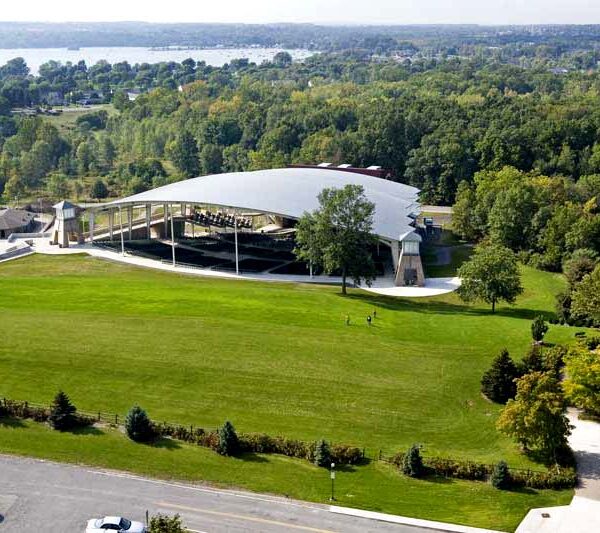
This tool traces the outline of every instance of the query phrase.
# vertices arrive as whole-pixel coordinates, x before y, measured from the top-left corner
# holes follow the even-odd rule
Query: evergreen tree
[[[329,467],[331,463],[331,454],[329,444],[325,440],[321,439],[316,443],[314,463],[318,466],[323,467]]]
[[[105,184],[101,179],[96,179],[93,184],[90,193],[90,197],[97,199],[105,199],[108,195],[108,189]]]
[[[126,432],[129,438],[137,442],[147,442],[154,438],[155,434],[152,424],[145,410],[138,406],[134,406],[128,411],[125,421],[125,426]]]
[[[542,352],[540,346],[536,345],[532,345],[528,353],[523,357],[522,364],[522,373],[541,372],[545,370],[544,360],[542,356]]]
[[[519,377],[519,372],[515,364],[510,357],[509,352],[504,348],[499,355],[494,360],[489,370],[484,373],[481,382],[481,391],[486,397],[495,402],[504,404],[510,399],[514,398],[516,391],[516,386],[515,379]]]
[[[531,325],[532,338],[536,342],[541,342],[545,335],[548,330],[548,326],[542,316],[536,316]]]
[[[425,470],[420,451],[420,446],[414,443],[405,454],[402,465],[402,470],[405,475],[416,478],[424,476]]]
[[[217,452],[222,455],[229,456],[233,456],[237,454],[239,450],[239,441],[234,427],[230,421],[226,421],[223,426],[218,430],[218,437]]]
[[[509,469],[506,462],[502,460],[495,465],[490,480],[493,487],[497,489],[504,490],[509,489],[511,480]]]
[[[67,394],[60,390],[56,395],[52,403],[48,420],[49,423],[52,428],[61,431],[73,428],[76,424],[76,407],[71,402]]]

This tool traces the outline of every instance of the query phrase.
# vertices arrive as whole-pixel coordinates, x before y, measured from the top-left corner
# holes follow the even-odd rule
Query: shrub
[[[494,488],[502,490],[506,490],[510,487],[511,483],[511,479],[510,474],[507,463],[505,461],[501,461],[495,465],[490,479],[491,483]]]
[[[134,441],[139,442],[147,442],[153,439],[157,435],[150,420],[145,410],[138,406],[134,406],[129,411],[125,419],[125,427],[128,437]]]
[[[342,444],[335,444],[331,446],[330,452],[331,456],[331,461],[337,464],[344,464],[353,465],[361,463],[363,461],[364,457],[362,450],[358,448]]]
[[[218,432],[218,442],[216,450],[219,454],[226,456],[235,456],[239,451],[239,441],[233,425],[227,420]]]
[[[489,466],[483,464],[470,461],[460,461],[444,458],[433,457],[424,460],[424,465],[427,470],[436,475],[461,479],[482,481],[486,479],[490,472]]]
[[[420,446],[414,443],[409,449],[404,456],[402,464],[402,470],[404,474],[416,478],[421,477],[426,473],[420,451]]]
[[[548,326],[541,315],[536,316],[531,325],[531,331],[533,340],[537,342],[541,342],[545,335],[548,330]]]
[[[564,364],[564,358],[568,350],[562,345],[557,345],[543,350],[542,357],[542,363],[544,370],[551,372],[558,376]]]
[[[49,417],[49,408],[33,407],[27,402],[22,402],[11,400],[5,398],[0,405],[0,417],[9,417],[21,419],[31,419],[37,422],[47,422]]]
[[[513,471],[510,474],[512,487],[524,487],[538,489],[551,489],[555,490],[575,487],[577,484],[577,476],[574,468],[562,468],[557,465],[544,472],[538,472],[521,470]]]
[[[506,349],[503,349],[499,356],[495,358],[489,370],[484,373],[481,382],[481,391],[486,397],[495,402],[504,404],[510,399],[514,398],[516,391],[516,385],[514,380],[519,377],[519,372]]]
[[[325,440],[321,439],[316,443],[314,457],[314,462],[317,466],[324,467],[329,467],[332,460],[331,453],[329,445]]]
[[[149,533],[185,533],[187,530],[183,526],[179,515],[172,516],[164,515],[159,513],[151,518],[149,526]]]
[[[76,408],[71,402],[67,394],[60,390],[56,395],[51,405],[48,420],[51,427],[56,430],[62,431],[72,429],[77,425]]]

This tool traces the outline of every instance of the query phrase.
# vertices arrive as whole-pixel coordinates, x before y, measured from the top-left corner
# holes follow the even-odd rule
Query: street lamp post
[[[336,473],[335,472],[335,463],[332,462],[331,465],[330,473],[331,483],[331,494],[330,501],[335,501],[334,490],[334,485]]]

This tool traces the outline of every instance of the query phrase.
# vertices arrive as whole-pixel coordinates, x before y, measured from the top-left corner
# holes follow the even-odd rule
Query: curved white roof
[[[410,214],[418,214],[420,208],[417,197],[419,190],[407,185],[361,174],[328,169],[308,168],[284,168],[209,175],[174,183],[105,204],[101,207],[137,204],[158,203],[191,203],[215,205],[274,214],[297,219],[307,212],[318,208],[318,195],[324,188],[341,187],[347,184],[362,185],[367,198],[375,204],[374,225],[374,234],[387,239],[398,240],[412,231]]]

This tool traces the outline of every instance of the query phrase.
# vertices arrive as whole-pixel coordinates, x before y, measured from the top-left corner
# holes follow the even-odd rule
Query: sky
[[[25,1],[3,0],[0,15],[2,21],[130,21],[165,22],[234,22],[257,23],[282,22],[307,22],[329,24],[425,24],[446,23],[453,24],[468,23],[498,25],[503,24],[600,24],[600,0],[292,0],[104,0],[88,2],[80,0],[31,0]]]

